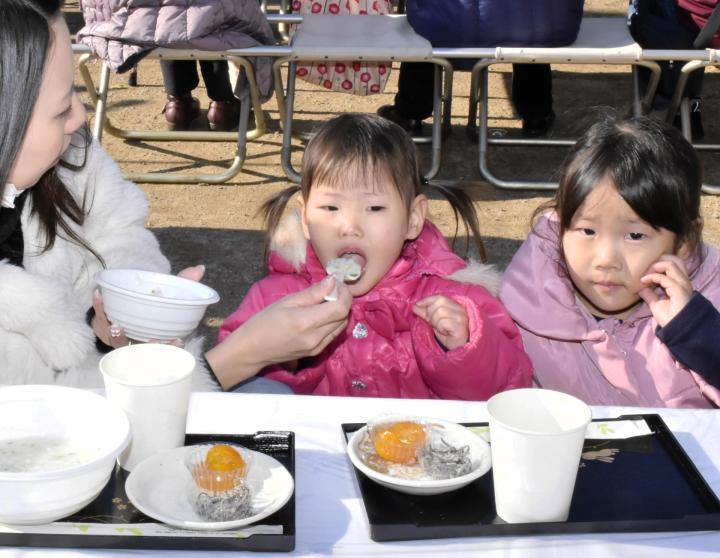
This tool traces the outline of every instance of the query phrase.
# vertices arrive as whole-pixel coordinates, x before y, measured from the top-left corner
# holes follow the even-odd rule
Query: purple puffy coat
[[[657,324],[646,303],[642,303],[625,321],[613,318],[595,319],[578,299],[575,289],[563,267],[558,249],[558,218],[545,216],[540,219],[535,228],[515,255],[504,275],[500,297],[520,329],[525,347],[533,362],[536,383],[542,387],[567,392],[593,405],[626,405],[656,407],[684,407],[709,408],[720,405],[720,392],[696,373],[677,362],[655,333]],[[702,294],[716,306],[720,306],[720,257],[714,248],[704,245],[705,259],[691,278],[693,288]]]

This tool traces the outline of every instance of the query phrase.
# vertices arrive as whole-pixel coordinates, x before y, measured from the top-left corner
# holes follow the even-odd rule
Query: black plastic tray
[[[0,532],[0,545],[20,547],[91,548],[197,550],[293,551],[295,544],[295,494],[280,510],[259,522],[265,525],[275,525],[283,527],[276,533],[253,534],[246,538],[223,536],[221,531],[213,532],[199,532],[168,528],[163,536],[138,535],[138,531],[132,529],[132,524],[158,523],[137,510],[129,501],[125,492],[125,481],[128,474],[117,466],[108,483],[100,494],[94,501],[74,515],[49,525],[35,527],[24,532],[22,527],[17,527],[21,532]],[[186,435],[185,444],[190,445],[210,441],[224,441],[240,444],[250,449],[270,455],[286,467],[294,479],[295,471],[294,433],[282,431],[269,431],[246,435],[199,434]],[[123,525],[113,530],[113,534],[92,535],[92,526],[99,523]],[[60,534],[52,533],[54,526],[70,527],[78,534]]]
[[[585,440],[584,452],[617,449],[611,462],[595,459],[582,458],[567,522],[507,524],[496,515],[492,471],[462,489],[438,496],[414,496],[398,492],[377,484],[355,468],[356,476],[370,525],[371,538],[376,541],[507,535],[563,534],[601,532],[645,532],[711,530],[720,529],[720,502],[658,414],[621,416],[615,419],[597,419],[603,422],[615,420],[645,420],[653,434],[620,440]],[[346,440],[364,424],[342,424]],[[465,423],[465,426],[486,426],[488,423]]]

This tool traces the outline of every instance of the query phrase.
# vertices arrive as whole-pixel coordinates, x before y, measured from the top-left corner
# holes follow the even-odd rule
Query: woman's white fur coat
[[[60,230],[52,248],[43,253],[44,239],[36,216],[31,216],[32,198],[27,198],[21,218],[24,246],[23,268],[0,261],[0,384],[54,384],[87,388],[102,387],[103,381],[97,365],[102,355],[96,351],[94,331],[86,323],[86,313],[92,305],[92,294],[95,287],[94,274],[102,269],[101,263],[86,249],[66,239]],[[76,172],[58,166],[59,176],[87,214],[84,224],[75,228],[78,234],[103,257],[108,268],[130,268],[170,272],[170,263],[161,252],[155,236],[144,227],[149,208],[144,193],[134,184],[123,179],[119,167],[95,141],[87,149],[87,159],[83,168]],[[213,385],[205,370],[198,366],[194,377],[194,389],[211,389]],[[189,340],[186,348],[197,355],[201,351],[202,339]],[[82,157],[76,151],[73,157]]]

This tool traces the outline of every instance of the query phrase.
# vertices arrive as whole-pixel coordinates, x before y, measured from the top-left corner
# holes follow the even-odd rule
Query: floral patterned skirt
[[[363,96],[383,92],[390,74],[392,62],[338,61],[336,62],[307,62],[298,64],[296,70],[296,76],[304,80],[331,90],[339,91]],[[292,4],[293,13],[316,14],[324,14],[383,15],[392,12],[392,0],[294,0]]]

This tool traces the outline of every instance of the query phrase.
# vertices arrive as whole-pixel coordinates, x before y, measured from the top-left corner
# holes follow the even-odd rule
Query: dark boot
[[[207,112],[207,117],[209,128],[214,131],[230,131],[238,128],[240,109],[240,103],[236,100],[231,101],[212,101]]]
[[[192,121],[200,115],[200,107],[198,99],[188,95],[177,97],[168,94],[168,100],[163,110],[169,131],[177,131],[188,130]]]
[[[383,105],[377,109],[376,113],[380,116],[397,124],[405,130],[413,137],[422,137],[422,121],[420,120],[405,118],[399,113],[394,105]]]
[[[542,117],[536,117],[525,119],[523,119],[521,133],[523,137],[530,138],[537,138],[546,137],[550,131],[555,121],[555,113],[551,110],[548,114]]]

